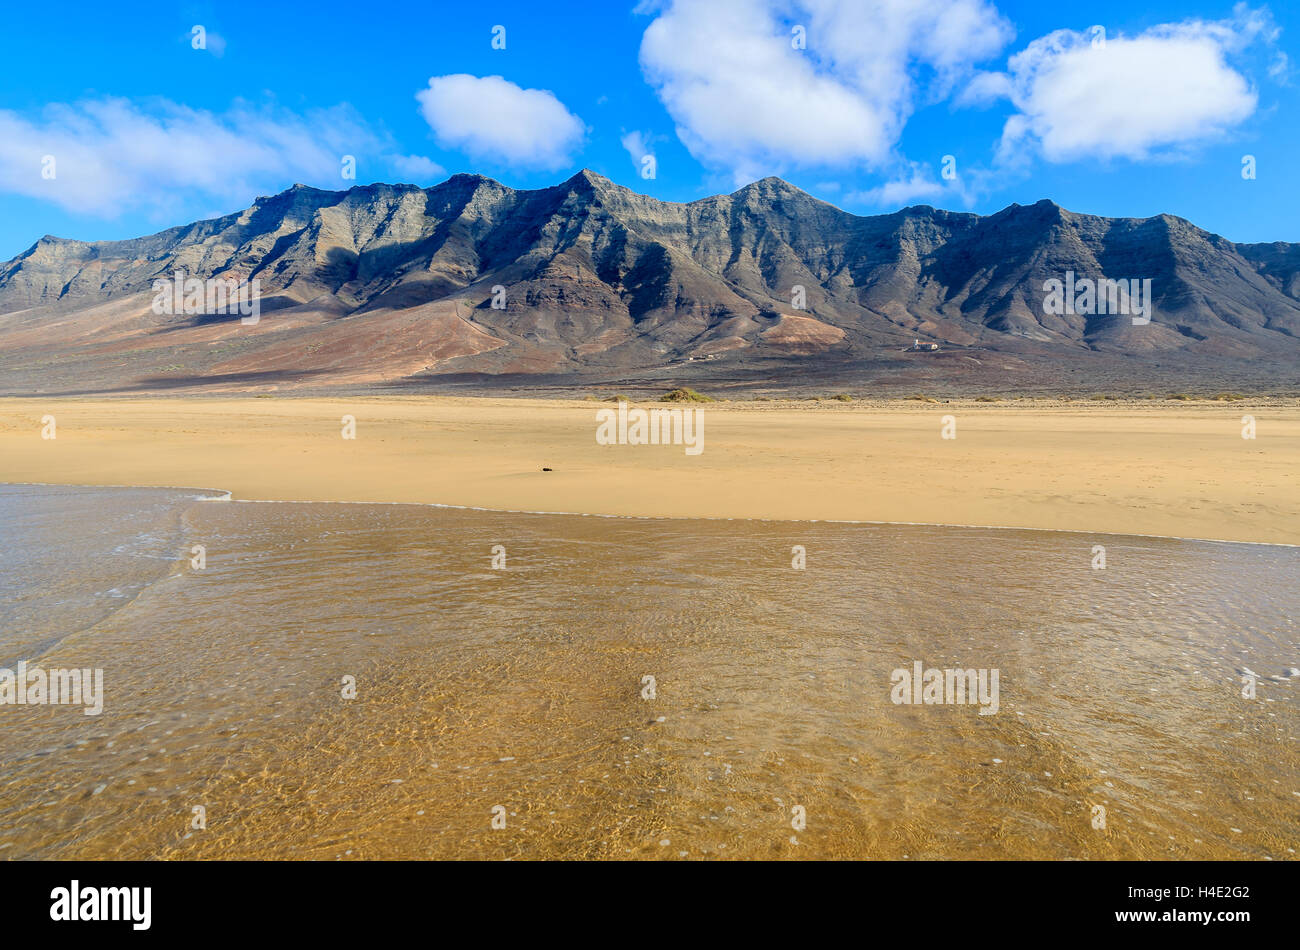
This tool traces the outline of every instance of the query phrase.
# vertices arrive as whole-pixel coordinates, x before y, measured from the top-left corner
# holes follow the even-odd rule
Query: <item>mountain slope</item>
[[[555,187],[521,192],[480,176],[457,175],[432,188],[376,184],[334,193],[296,185],[241,212],[127,241],[88,243],[45,237],[0,269],[0,392],[75,392],[149,389],[435,385],[452,383],[578,385],[606,380],[715,382],[718,386],[780,384],[1047,386],[1103,387],[1161,379],[1294,387],[1300,362],[1300,244],[1237,245],[1177,218],[1111,219],[1071,213],[1046,200],[983,217],[920,206],[870,218],[848,214],[774,177],[687,205],[657,201],[585,170]],[[1044,283],[1071,271],[1080,278],[1150,279],[1154,306],[1151,324],[1136,327],[1128,316],[1044,312]],[[179,271],[194,277],[260,281],[261,320],[249,327],[235,314],[153,314],[153,285]],[[905,352],[915,337],[942,344],[935,355]]]

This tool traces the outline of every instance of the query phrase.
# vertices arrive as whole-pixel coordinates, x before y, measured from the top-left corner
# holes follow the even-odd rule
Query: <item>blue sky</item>
[[[315,3],[295,9],[263,3],[11,5],[0,41],[0,260],[21,252],[46,233],[89,241],[130,237],[240,209],[297,181],[333,190],[379,180],[431,185],[456,172],[477,172],[522,189],[554,184],[584,166],[659,199],[689,201],[774,173],[853,213],[874,214],[917,203],[982,213],[1047,197],[1074,211],[1117,216],[1179,215],[1235,241],[1300,240],[1300,124],[1297,119],[1300,4],[1085,2],[1066,6],[1013,0],[673,0],[637,3],[426,3]],[[1255,178],[1241,174],[1245,155],[1254,156]],[[643,176],[645,155],[654,156],[653,178]],[[346,155],[354,158],[355,179],[345,178]]]

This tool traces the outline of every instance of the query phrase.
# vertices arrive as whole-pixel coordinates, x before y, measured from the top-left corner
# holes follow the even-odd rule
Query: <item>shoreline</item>
[[[212,398],[173,396],[142,399],[0,399],[0,478],[4,483],[213,491],[239,501],[411,504],[516,513],[611,517],[926,525],[975,529],[1055,531],[1224,543],[1300,545],[1300,405],[1294,401],[1086,404],[1036,400],[1009,403],[880,401],[831,404],[785,402],[676,404],[703,410],[707,423],[703,455],[687,457],[681,446],[597,445],[596,410],[611,408],[611,402],[468,397]],[[939,418],[951,414],[958,420],[958,439],[942,441]],[[1257,415],[1257,439],[1241,439],[1242,414]],[[57,419],[57,439],[41,440],[41,418],[48,414]],[[340,438],[341,416],[356,417],[357,439]],[[631,400],[634,408],[667,408],[667,404]]]
[[[1179,541],[1207,544],[1224,544],[1269,547],[1300,548],[1300,543],[1213,538],[1011,525],[841,519],[788,519],[764,517],[730,517],[612,514],[596,512],[549,511],[449,504],[441,502],[395,501],[372,501],[341,499],[275,499],[235,498],[230,490],[187,486],[14,482],[0,482],[0,487],[36,487],[192,492],[211,492],[225,497],[195,497],[193,501],[242,504],[329,505],[370,505],[423,507],[497,514],[517,514],[545,517],[590,518],[642,521],[728,521],[776,524],[830,524],[876,526],[900,526],[989,531],[1027,531],[1049,533],[1097,535],[1108,537]]]

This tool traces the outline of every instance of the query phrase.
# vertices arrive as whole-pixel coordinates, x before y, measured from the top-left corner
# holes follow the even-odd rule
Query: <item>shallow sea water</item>
[[[1069,533],[893,525],[632,519],[485,512],[422,506],[211,501],[196,491],[0,486],[0,666],[103,668],[106,700],[98,718],[69,706],[0,706],[0,857],[9,858],[1130,858],[1294,858],[1300,836],[1300,676],[1285,677],[1299,663],[1300,551],[1293,548]],[[923,666],[999,670],[999,711],[985,716],[976,705],[894,705],[890,673]],[[1256,699],[1242,698],[1244,670],[1258,674]],[[1106,569],[1092,570],[1093,545],[1106,545]],[[190,567],[194,544],[206,547],[206,568]],[[806,548],[806,569],[791,568],[793,545]],[[505,546],[506,568],[491,567],[496,544]]]

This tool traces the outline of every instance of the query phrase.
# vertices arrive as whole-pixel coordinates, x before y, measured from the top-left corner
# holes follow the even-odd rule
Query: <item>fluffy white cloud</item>
[[[944,94],[979,61],[998,52],[1011,37],[1011,27],[986,0],[665,0],[642,7],[657,14],[643,35],[640,56],[643,72],[676,122],[679,137],[696,158],[715,167],[730,168],[738,182],[793,166],[879,165],[887,160],[909,116],[924,95]]]
[[[956,104],[960,106],[984,106],[1002,98],[1010,98],[1014,89],[1011,77],[1003,72],[984,72],[976,74],[956,98]]]
[[[981,198],[995,189],[1000,179],[1005,179],[1005,173],[984,167],[954,163],[950,166],[941,164],[938,172],[928,163],[904,161],[897,163],[888,179],[876,187],[846,193],[845,203],[869,205],[889,212],[912,204],[923,203],[949,208],[959,205],[969,209]]]
[[[430,181],[442,178],[445,174],[445,170],[442,166],[425,156],[415,155],[397,155],[392,158],[391,162],[401,175],[416,181],[422,180]]]
[[[929,170],[922,166],[916,166],[905,176],[864,191],[856,191],[846,194],[845,199],[848,203],[862,203],[894,209],[903,207],[923,201],[928,203],[939,198],[947,192],[944,185],[932,176]]]
[[[1214,22],[1195,20],[1155,26],[1138,35],[1105,37],[1062,29],[1036,40],[1009,60],[1007,73],[981,75],[960,98],[964,104],[1006,96],[1018,110],[1005,124],[999,155],[1005,161],[1015,161],[1036,150],[1051,162],[1066,162],[1090,157],[1143,159],[1217,136],[1250,116],[1256,109],[1258,95],[1246,78],[1229,62],[1229,57],[1259,39],[1271,44],[1278,34],[1267,14],[1237,6],[1232,19]]]
[[[0,109],[0,191],[49,200],[71,211],[110,216],[130,210],[143,210],[165,217],[201,208],[245,206],[254,195],[278,192],[296,181],[342,190],[357,182],[342,178],[343,155],[354,155],[363,174],[369,166],[386,163],[393,146],[387,137],[374,133],[352,109],[342,106],[301,114],[237,103],[223,114],[194,109],[164,99],[138,103],[118,97],[50,105],[35,119]],[[47,157],[53,158],[53,178],[43,176]]]
[[[524,89],[500,76],[476,77],[465,73],[430,78],[428,87],[416,94],[423,115],[443,147],[461,150],[474,159],[501,162],[509,165],[550,170],[565,166],[585,135],[585,125],[548,90]]]

